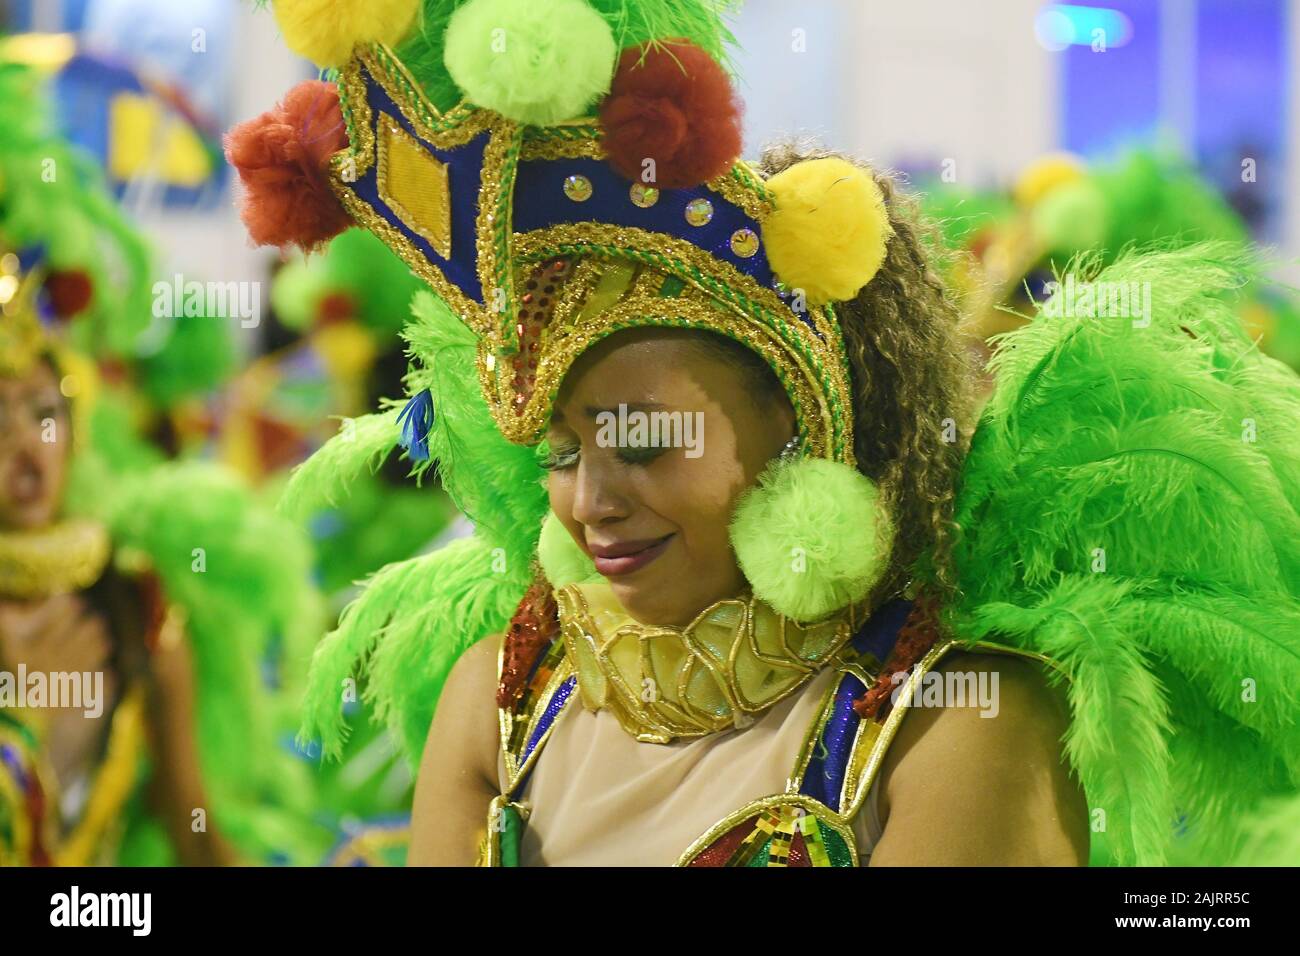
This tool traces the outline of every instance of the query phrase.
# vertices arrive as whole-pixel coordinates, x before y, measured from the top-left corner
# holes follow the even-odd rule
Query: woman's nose
[[[592,456],[584,456],[578,465],[573,503],[573,518],[585,526],[595,526],[628,517],[632,510],[632,504],[616,468],[597,461],[592,461]]]

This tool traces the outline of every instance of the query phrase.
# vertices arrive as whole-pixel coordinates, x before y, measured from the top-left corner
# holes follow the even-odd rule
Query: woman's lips
[[[653,561],[664,552],[674,535],[671,534],[646,547],[629,554],[612,557],[604,557],[593,554],[593,562],[598,572],[606,577],[624,575],[637,570]]]
[[[10,471],[7,489],[10,499],[21,506],[29,505],[42,497],[44,489],[44,476],[41,468],[31,459],[25,457],[14,463]]]

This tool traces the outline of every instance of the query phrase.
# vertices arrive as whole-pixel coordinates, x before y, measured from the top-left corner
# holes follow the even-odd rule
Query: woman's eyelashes
[[[565,470],[578,464],[580,453],[578,446],[565,446],[552,444],[549,454],[540,461],[541,467],[549,471]],[[617,458],[625,464],[634,465],[647,464],[655,460],[668,450],[666,446],[620,446],[617,450]]]
[[[571,467],[577,463],[578,453],[576,446],[571,447],[557,446],[552,443],[548,454],[538,462],[543,469],[550,471],[563,470]]]

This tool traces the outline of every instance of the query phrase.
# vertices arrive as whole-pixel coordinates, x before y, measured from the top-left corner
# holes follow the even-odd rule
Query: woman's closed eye
[[[563,470],[576,466],[581,454],[577,445],[553,445],[549,453],[538,463],[548,471]],[[617,454],[620,461],[630,465],[647,464],[655,460],[668,450],[666,446],[637,446],[630,445],[618,447]]]

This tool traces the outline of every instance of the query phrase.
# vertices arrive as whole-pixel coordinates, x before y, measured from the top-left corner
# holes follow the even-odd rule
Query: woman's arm
[[[905,716],[882,768],[880,814],[884,832],[871,858],[871,865],[1000,866],[1087,865],[1089,842],[1088,815],[1084,793],[1066,764],[1061,738],[1068,726],[1068,710],[1062,690],[1049,687],[1039,664],[1005,655],[960,653],[950,658],[938,671],[983,674],[992,689],[991,675],[997,674],[996,716],[983,717],[979,706],[916,707]]]
[[[472,866],[477,861],[479,840],[486,830],[489,802],[498,795],[497,760],[500,736],[495,698],[500,635],[483,639],[465,651],[454,666],[444,686],[425,745],[414,796],[411,845],[408,856],[409,865],[446,866]]]
[[[149,734],[155,769],[150,782],[150,800],[171,837],[181,864],[187,866],[234,866],[240,861],[237,853],[221,834],[218,821],[211,812],[200,763],[195,715],[194,664],[190,644],[177,617],[169,616],[163,625],[164,633],[157,648],[148,660],[145,684]],[[203,829],[194,830],[195,810],[205,809],[206,819]]]

